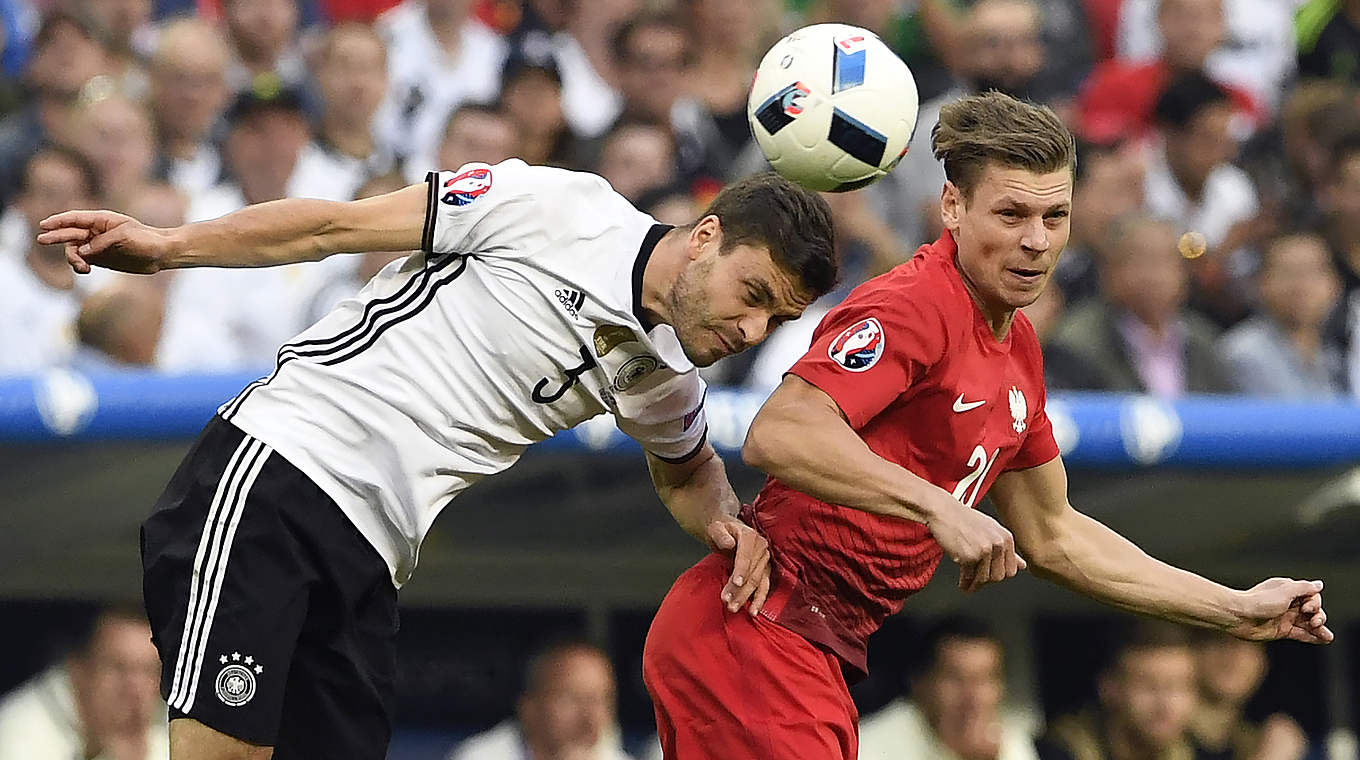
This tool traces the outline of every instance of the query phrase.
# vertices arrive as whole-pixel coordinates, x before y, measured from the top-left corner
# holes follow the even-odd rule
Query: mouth
[[[1011,277],[1017,280],[1022,284],[1027,286],[1037,284],[1043,281],[1043,277],[1048,273],[1045,269],[1026,267],[1009,267],[1005,270]]]

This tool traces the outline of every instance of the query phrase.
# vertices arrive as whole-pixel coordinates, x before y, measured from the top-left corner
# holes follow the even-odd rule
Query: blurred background
[[[1052,105],[1080,140],[1071,241],[1048,292],[1027,311],[1044,342],[1055,426],[1072,472],[1072,502],[1165,559],[1241,588],[1275,574],[1326,579],[1334,646],[1248,645],[1129,619],[1026,576],[963,597],[951,565],[870,643],[871,678],[853,690],[864,719],[864,758],[1355,760],[1360,704],[1360,142],[1360,0],[75,0],[0,0],[0,653],[0,760],[165,758],[163,718],[140,600],[137,528],[195,434],[219,404],[271,366],[276,347],[358,288],[392,256],[368,253],[272,270],[72,275],[60,252],[32,244],[37,220],[70,207],[110,207],[160,227],[216,217],[248,204],[294,195],[345,200],[396,190],[435,169],[510,157],[597,172],[641,208],[668,223],[690,222],[725,182],[764,167],[745,120],[745,95],[760,55],[785,32],[810,22],[841,21],[873,29],[913,68],[922,106],[910,152],[890,177],[865,190],[830,197],[846,262],[845,284],[758,348],[710,370],[712,434],[741,496],[752,498],[762,479],[734,456],[757,406],[804,349],[817,320],[856,284],[897,264],[938,235],[942,171],[928,144],[942,102],[992,87]],[[468,492],[439,519],[404,596],[394,760],[657,758],[639,655],[651,616],[670,583],[703,549],[674,526],[651,490],[642,457],[604,418],[537,447],[513,470]],[[1209,252],[1189,260],[1176,251],[1182,232],[1203,233]]]

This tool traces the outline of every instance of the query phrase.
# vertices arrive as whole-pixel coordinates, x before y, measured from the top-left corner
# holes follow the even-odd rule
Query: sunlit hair
[[[1052,109],[994,91],[990,91],[951,102],[941,109],[939,120],[932,132],[933,155],[943,163],[947,177],[968,199],[988,166],[994,164],[1004,168],[1021,169],[1044,174],[1066,169],[1074,172],[1076,163],[1075,139]]]

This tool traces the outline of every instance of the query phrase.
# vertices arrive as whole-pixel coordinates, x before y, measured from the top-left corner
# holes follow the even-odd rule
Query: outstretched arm
[[[68,261],[77,272],[87,273],[92,265],[134,273],[151,273],[165,269],[192,267],[262,267],[317,260],[340,252],[406,251],[421,248],[429,190],[423,182],[392,193],[352,202],[336,202],[311,199],[286,199],[250,206],[217,219],[169,228],[151,228],[128,216],[109,211],[67,211],[42,220],[38,243],[64,245]]]
[[[712,551],[726,555],[733,560],[733,572],[721,595],[722,600],[733,613],[749,600],[749,613],[757,615],[769,592],[770,555],[766,539],[737,518],[741,504],[728,480],[724,465],[710,444],[705,442],[697,453],[685,462],[670,462],[647,452],[646,458],[657,493],[680,526],[694,537],[706,543]]]
[[[1332,641],[1321,599],[1322,582],[1271,578],[1246,591],[1237,591],[1157,560],[1103,524],[1073,509],[1067,499],[1067,476],[1060,456],[1046,464],[1000,475],[989,494],[1034,572],[1086,595],[1121,608],[1187,624],[1219,629],[1242,638],[1261,640],[1289,638],[1312,643],[1326,643]]]

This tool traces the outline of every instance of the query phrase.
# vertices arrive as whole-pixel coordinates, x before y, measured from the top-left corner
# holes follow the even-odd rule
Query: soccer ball
[[[747,115],[756,141],[776,171],[814,191],[845,191],[867,186],[888,173],[904,156],[915,127],[919,104],[917,88],[909,68],[871,31],[843,24],[820,24],[798,29],[779,41],[765,55],[758,68],[748,100]]]

